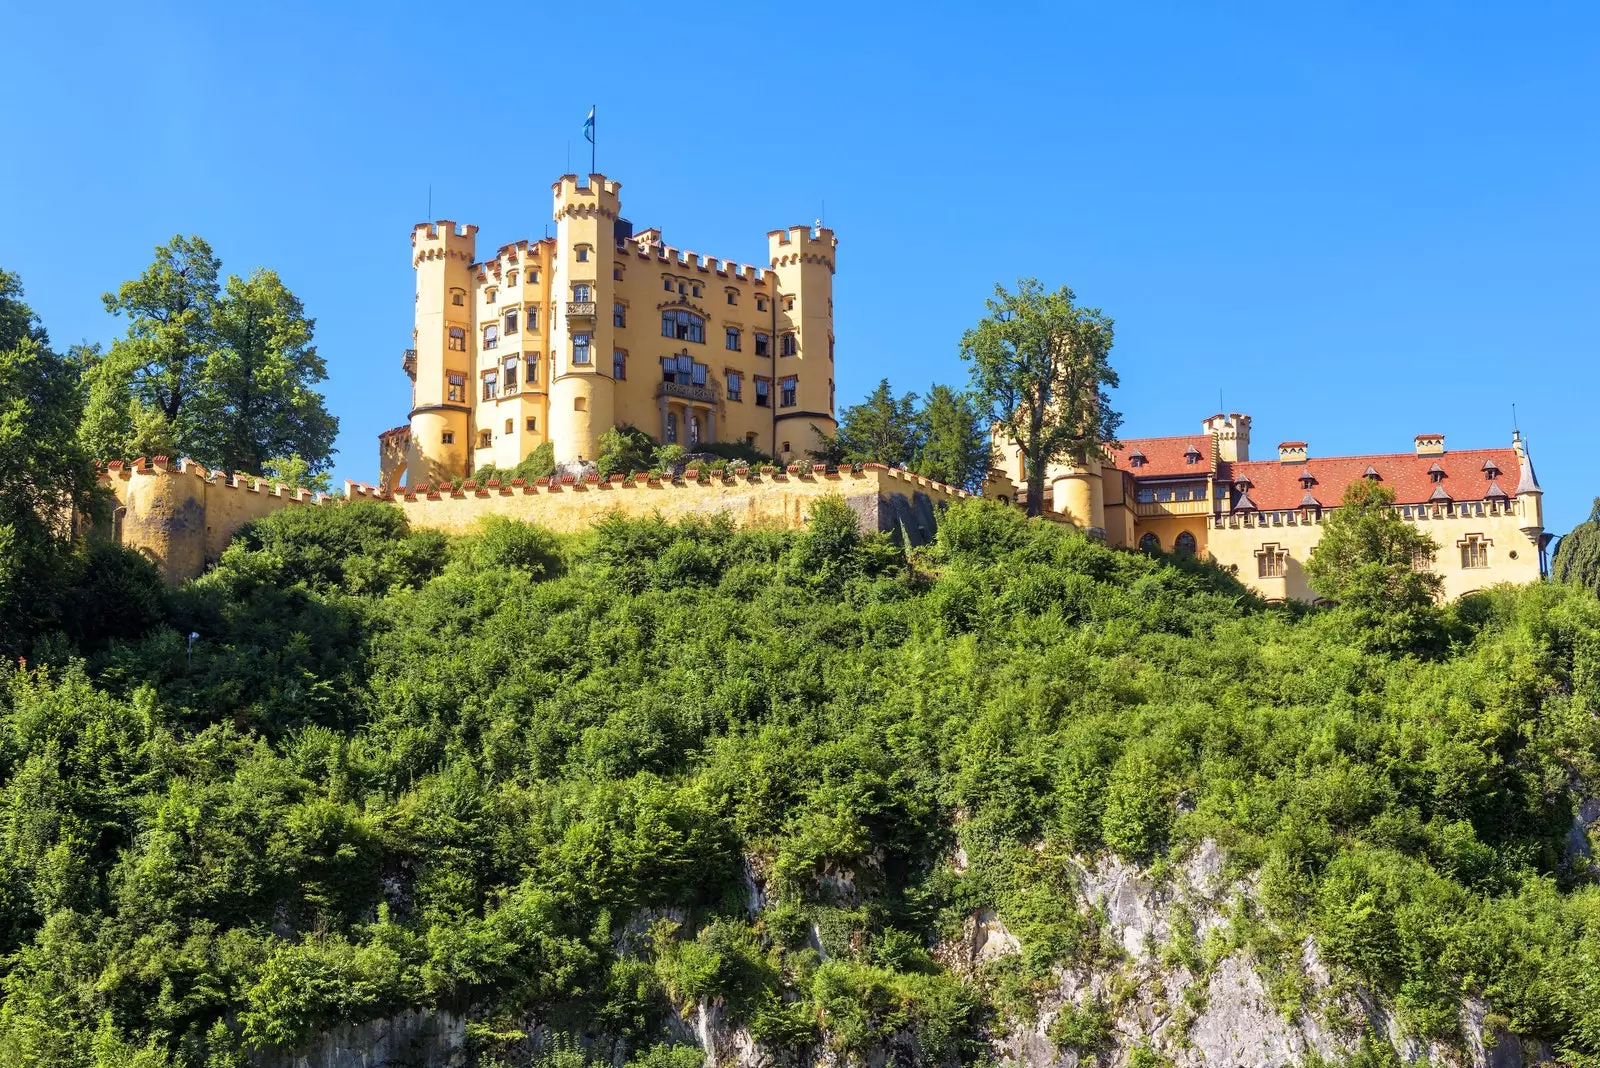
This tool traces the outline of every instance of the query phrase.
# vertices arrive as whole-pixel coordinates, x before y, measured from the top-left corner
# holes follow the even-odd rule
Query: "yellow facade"
[[[502,246],[492,258],[476,259],[475,228],[445,221],[415,226],[411,239],[417,280],[414,343],[403,363],[414,384],[414,399],[403,450],[391,430],[380,443],[381,481],[389,488],[465,477],[486,464],[509,470],[547,440],[559,463],[595,460],[604,430],[626,424],[690,448],[705,442],[744,442],[787,463],[815,445],[816,430],[835,431],[832,290],[837,240],[827,228],[798,226],[769,232],[766,267],[735,263],[668,246],[657,228],[635,232],[621,214],[620,183],[596,174],[564,176],[552,186],[554,237]]]
[[[1389,483],[1396,493],[1395,513],[1431,537],[1439,547],[1426,567],[1442,577],[1444,597],[1455,598],[1502,582],[1525,583],[1542,579],[1549,536],[1543,528],[1542,495],[1525,445],[1515,433],[1510,448],[1448,452],[1441,434],[1416,435],[1413,452],[1354,457],[1315,458],[1304,441],[1281,442],[1276,460],[1250,460],[1250,416],[1221,412],[1202,421],[1199,435],[1131,440],[1084,465],[1055,464],[1046,473],[1046,513],[1105,538],[1110,545],[1166,552],[1190,552],[1235,570],[1241,580],[1269,600],[1315,600],[1303,568],[1350,480],[1362,476]],[[1021,453],[1014,443],[1000,441],[1000,464],[984,489],[987,496],[1020,501],[1026,482]]]

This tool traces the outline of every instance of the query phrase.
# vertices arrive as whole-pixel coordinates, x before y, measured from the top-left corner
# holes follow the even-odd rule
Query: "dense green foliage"
[[[407,529],[397,509],[370,502],[280,512],[235,541],[215,571],[169,596],[113,549],[79,585],[86,615],[110,599],[141,607],[116,633],[67,632],[44,640],[0,688],[0,1064],[228,1067],[259,1045],[292,1045],[333,1023],[430,1005],[471,1012],[477,1063],[494,1064],[535,1021],[581,1040],[601,1032],[638,1064],[679,1065],[691,1056],[662,1045],[671,1013],[709,998],[772,1049],[827,1045],[851,1059],[886,1044],[927,1063],[971,1059],[985,1033],[1024,1015],[1055,966],[1115,958],[1074,889],[1073,856],[1108,850],[1161,865],[1209,837],[1261,880],[1258,906],[1237,915],[1227,941],[1262,959],[1285,1006],[1296,1005],[1300,938],[1312,933],[1338,971],[1385,993],[1413,1031],[1449,1036],[1463,991],[1486,994],[1510,1027],[1550,1039],[1571,1065],[1600,1065],[1600,892],[1565,852],[1574,784],[1596,782],[1600,600],[1558,585],[1492,592],[1440,611],[1441,642],[1420,655],[1350,642],[1350,611],[1268,608],[1206,564],[1110,550],[1068,529],[977,500],[946,513],[935,546],[907,555],[832,500],[798,533],[616,519],[571,540],[505,520],[461,540]],[[1023,950],[970,976],[948,972],[930,951],[981,908],[995,908]],[[1110,1042],[1105,1005],[1063,1013],[1050,1032],[1062,1046],[1090,1052]]]
[[[1001,429],[1020,451],[1027,474],[1027,506],[1030,516],[1042,511],[1045,475],[1051,463],[1063,460],[1081,464],[1108,444],[1114,444],[1121,417],[1111,406],[1107,390],[1120,381],[1108,360],[1114,337],[1114,321],[1100,310],[1081,307],[1069,286],[1048,292],[1036,279],[1020,279],[1014,292],[997,283],[994,297],[987,302],[988,314],[961,338],[961,356],[970,363],[971,388],[987,418],[984,424]]]
[[[897,396],[886,377],[859,403],[845,408],[840,414],[837,434],[831,435],[817,428],[819,446],[809,453],[814,460],[828,464],[877,462],[908,469],[930,478],[974,491],[980,488],[993,462],[989,427],[977,397],[936,383],[922,399],[914,391]]]
[[[1600,593],[1600,498],[1595,498],[1589,519],[1575,528],[1559,540],[1551,562],[1551,578],[1557,582]]]
[[[299,460],[315,475],[328,467],[338,426],[314,387],[326,378],[326,366],[313,344],[314,321],[274,271],[259,268],[246,277],[220,278],[221,262],[202,238],[177,236],[157,249],[150,267],[103,298],[108,311],[128,319],[127,333],[105,354],[89,349],[83,364],[87,403],[81,438],[98,459],[157,454],[185,455],[209,466],[256,475]]]

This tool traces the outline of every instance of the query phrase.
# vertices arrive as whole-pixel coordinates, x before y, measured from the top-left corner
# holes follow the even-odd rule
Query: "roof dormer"
[[[1135,448],[1129,453],[1127,458],[1131,467],[1136,468],[1142,467],[1146,462],[1146,457],[1139,449]]]
[[[1437,484],[1441,482],[1446,476],[1446,472],[1439,463],[1433,462],[1428,469],[1428,473],[1432,481]]]

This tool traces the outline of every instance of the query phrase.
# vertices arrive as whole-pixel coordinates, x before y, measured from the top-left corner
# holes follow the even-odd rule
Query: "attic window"
[[[1308,468],[1302,468],[1301,473],[1297,476],[1303,487],[1308,490],[1317,481]]]
[[[1428,470],[1431,480],[1435,483],[1440,483],[1445,476],[1445,470],[1436,462],[1431,464]]]
[[[1129,454],[1128,459],[1131,466],[1135,468],[1143,466],[1147,459],[1142,452],[1137,449],[1133,449]]]
[[[1493,480],[1498,477],[1501,471],[1491,458],[1483,463],[1482,469],[1488,479]]]
[[[1364,478],[1375,481],[1381,481],[1380,476],[1374,467],[1368,466],[1363,474]]]
[[[1191,445],[1184,455],[1187,463],[1191,465],[1198,463],[1201,458],[1201,454],[1198,449]]]

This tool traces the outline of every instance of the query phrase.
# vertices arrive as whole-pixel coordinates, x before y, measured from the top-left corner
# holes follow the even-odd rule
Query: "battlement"
[[[835,252],[838,241],[833,231],[825,227],[792,226],[785,229],[768,231],[769,253],[773,267],[804,263],[815,263],[827,266],[831,273],[835,268]]]
[[[599,174],[590,174],[586,185],[580,185],[578,175],[568,173],[552,184],[554,203],[553,218],[558,221],[567,216],[581,217],[595,215],[615,220],[620,214],[620,182],[610,180]]]
[[[765,284],[767,271],[760,267],[702,255],[690,250],[681,250],[662,244],[639,239],[637,234],[634,239],[621,239],[616,242],[618,252],[628,252],[632,244],[639,259],[649,260],[686,270],[694,270],[700,273],[714,273],[721,277],[750,281],[758,285]],[[647,235],[660,231],[645,231]]]
[[[479,228],[471,224],[458,224],[450,220],[440,220],[433,223],[420,223],[413,226],[412,241],[414,252],[414,266],[426,259],[453,258],[462,259],[471,264],[475,256],[475,236]]]

